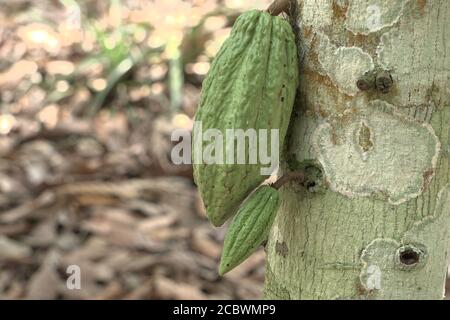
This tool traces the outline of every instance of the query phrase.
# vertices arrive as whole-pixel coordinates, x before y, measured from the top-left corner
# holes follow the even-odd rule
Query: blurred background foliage
[[[264,272],[262,250],[224,278],[218,277],[217,270],[224,230],[213,228],[206,220],[202,203],[197,195],[190,165],[175,166],[170,160],[170,152],[174,144],[169,137],[175,129],[191,129],[203,80],[218,49],[229,34],[234,21],[243,10],[267,7],[269,1],[229,0],[82,0],[0,0],[0,299],[173,299],[260,298]],[[68,269],[72,264],[81,268],[81,290],[67,288]]]

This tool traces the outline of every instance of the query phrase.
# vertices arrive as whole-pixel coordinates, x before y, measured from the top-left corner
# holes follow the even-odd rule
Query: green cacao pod
[[[252,194],[246,199],[231,222],[225,237],[220,266],[218,274],[223,275],[241,263],[255,251],[267,238],[280,204],[279,191],[267,185],[262,185]]]
[[[219,51],[203,84],[199,107],[196,116],[196,123],[201,123],[203,133],[208,129],[216,129],[226,138],[226,129],[242,129],[245,133],[249,129],[268,129],[278,129],[279,138],[278,145],[280,150],[283,145],[291,114],[298,82],[298,65],[295,38],[290,24],[284,19],[261,11],[254,10],[242,14],[237,20],[228,39],[224,43]],[[241,202],[267,178],[260,169],[267,166],[258,161],[252,164],[249,160],[250,139],[245,139],[245,164],[228,163],[220,164],[207,164],[202,161],[202,153],[196,154],[195,147],[201,145],[203,149],[212,142],[203,140],[201,133],[196,132],[194,127],[193,140],[193,162],[194,178],[203,200],[209,220],[216,226],[220,226],[236,212]],[[237,144],[227,148],[228,141],[224,141],[223,146],[224,160],[230,150],[237,154]],[[269,152],[273,152],[268,145]]]

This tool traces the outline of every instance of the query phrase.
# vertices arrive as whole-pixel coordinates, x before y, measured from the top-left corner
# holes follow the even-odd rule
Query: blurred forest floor
[[[239,13],[250,8],[266,8],[269,1],[255,0],[83,0],[0,0],[0,299],[256,299],[261,297],[264,274],[264,251],[260,251],[222,279],[217,273],[224,228],[214,228],[208,223],[194,184],[190,165],[176,166],[170,161],[171,133],[176,129],[191,129],[202,81],[209,68],[211,60],[228,34]],[[73,264],[81,269],[81,290],[68,289],[67,282]]]
[[[174,129],[191,129],[202,81],[214,56],[240,12],[249,8],[265,8],[266,1],[226,1],[204,0],[182,1],[116,0],[0,1],[0,299],[260,299],[264,272],[264,253],[260,251],[223,279],[217,273],[224,230],[213,228],[207,221],[193,182],[191,166],[175,166],[170,160],[172,143],[170,137]],[[81,269],[81,290],[70,290],[66,284],[73,264]]]

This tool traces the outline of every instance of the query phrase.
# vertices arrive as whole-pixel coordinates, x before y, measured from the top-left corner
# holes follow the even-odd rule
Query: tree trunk
[[[449,189],[450,95],[450,31],[448,24],[450,1],[446,0],[333,0],[302,0],[297,9],[299,30],[300,71],[301,83],[292,120],[283,170],[305,169],[309,177],[305,187],[293,181],[280,189],[283,201],[266,246],[267,255],[265,297],[271,299],[442,299],[447,267],[447,253],[449,246],[450,198]]]

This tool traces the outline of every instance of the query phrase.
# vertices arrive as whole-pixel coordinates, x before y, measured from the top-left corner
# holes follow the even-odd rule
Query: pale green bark
[[[265,297],[273,299],[441,299],[443,295],[449,244],[450,206],[449,183],[450,107],[450,32],[447,23],[450,16],[450,2],[446,0],[394,0],[390,1],[372,0],[305,0],[300,3],[299,11],[301,62],[300,99],[295,107],[297,111],[292,120],[285,170],[308,167],[315,184],[305,188],[293,182],[281,189],[283,200],[266,247],[267,255]],[[383,70],[390,70],[395,85],[389,93],[384,94],[374,89],[360,92],[355,82],[366,73],[376,73]],[[322,175],[320,179],[312,164],[320,168]]]

